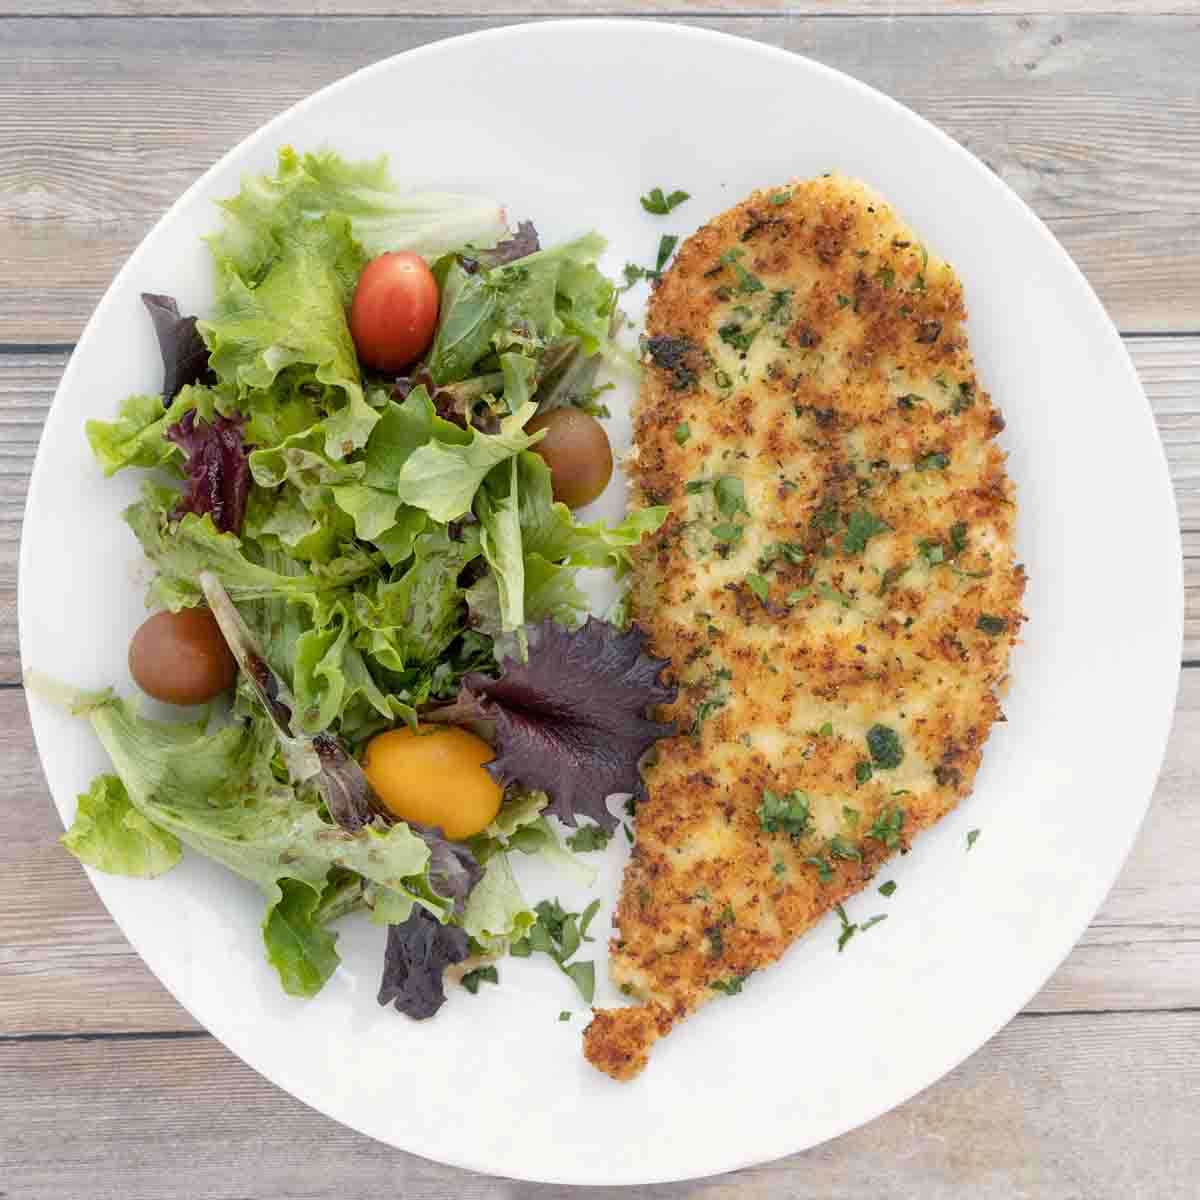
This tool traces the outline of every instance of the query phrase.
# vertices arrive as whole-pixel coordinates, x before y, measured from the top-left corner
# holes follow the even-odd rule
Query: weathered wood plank
[[[1052,1196],[1059,1200],[1104,1200],[1132,1196],[1192,1196],[1200,1155],[1195,1129],[1200,1113],[1200,1013],[1021,1017],[961,1067],[906,1104],[864,1127],[803,1155],[713,1180],[636,1189],[642,1200],[763,1200],[775,1196],[876,1200],[918,1195],[925,1200],[1000,1200],[1015,1196]],[[403,1195],[408,1200],[562,1200],[576,1189],[522,1184],[462,1172],[390,1149],[325,1119],[265,1081],[211,1039],[0,1044],[0,1127],[5,1130],[0,1156],[6,1194],[19,1198],[87,1196],[93,1200],[175,1200],[184,1170],[188,1195],[220,1200],[284,1196],[308,1200],[372,1194]],[[625,1200],[630,1191],[606,1187],[586,1193],[595,1200]],[[604,1131],[615,1151],[619,1154],[619,1133]]]
[[[794,16],[807,15],[837,19],[848,16],[880,15],[884,16],[1009,14],[1019,16],[1084,14],[1186,15],[1200,12],[1200,0],[844,0],[841,4],[820,0],[709,0],[692,6],[675,0],[533,0],[460,0],[440,14],[444,16],[481,16],[666,15],[671,17],[706,14]],[[26,16],[266,16],[426,16],[433,6],[426,0],[184,0],[90,0],[12,0],[4,12]]]
[[[1200,201],[1200,23],[1182,16],[913,16],[903,20],[845,15],[839,19],[705,17],[694,22],[805,53],[876,85],[927,115],[985,159],[1033,205],[1073,253],[1120,324],[1129,330],[1200,328],[1200,254],[1194,232]],[[167,205],[223,151],[294,100],[370,61],[429,41],[502,22],[502,18],[413,16],[401,18],[8,20],[0,23],[0,274],[9,285],[0,296],[0,342],[72,341],[116,269]],[[1194,3],[1166,7],[1194,12]]]
[[[1176,490],[1184,545],[1186,597],[1185,660],[1200,660],[1200,338],[1138,338],[1126,340],[1159,424]],[[26,485],[41,426],[66,360],[66,353],[45,354],[0,354],[0,684],[19,680],[16,620],[16,564]]]
[[[13,799],[0,850],[0,1033],[94,1032],[195,1029],[195,1023],[152,978],[106,914],[78,865],[56,842],[61,830],[34,753],[23,697],[17,689],[0,690],[0,772]],[[1026,1010],[1035,1013],[1200,1007],[1200,881],[1194,867],[1200,856],[1200,809],[1193,801],[1200,787],[1200,670],[1185,670],[1178,713],[1163,772],[1147,822],[1118,883],[1079,946]]]

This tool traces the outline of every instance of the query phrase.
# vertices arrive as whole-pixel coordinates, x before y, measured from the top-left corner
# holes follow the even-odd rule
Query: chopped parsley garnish
[[[769,583],[763,576],[750,572],[745,578],[746,585],[755,596],[766,606],[769,598]]]
[[[950,462],[950,455],[941,451],[928,454],[918,459],[915,464],[915,469],[920,472],[931,470],[941,470],[947,468]]]
[[[828,737],[833,735],[834,729],[831,721],[826,721],[817,731],[817,735],[821,737]]]
[[[623,273],[625,282],[624,286],[626,290],[642,280],[654,278],[654,272],[650,269],[627,261],[623,269]]]
[[[735,542],[740,539],[743,529],[741,525],[730,523],[721,523],[712,528],[712,536],[719,541],[729,543]]]
[[[787,872],[787,865],[781,860],[774,862],[772,870],[776,877],[783,877]]]
[[[720,264],[733,267],[738,279],[737,292],[744,295],[748,295],[764,290],[764,286],[761,280],[754,274],[743,267],[739,261],[744,252],[741,248],[734,247],[720,256]]]
[[[745,498],[744,486],[741,479],[735,476],[722,476],[715,481],[715,494],[718,511],[724,516],[733,517],[739,512],[749,513]]]
[[[846,531],[842,541],[842,550],[848,554],[861,553],[872,536],[889,530],[890,526],[867,509],[859,509],[848,518]]]
[[[561,1022],[568,1022],[571,1018],[571,1013],[567,1009],[559,1012],[558,1021]]]
[[[781,206],[787,203],[791,198],[791,193],[786,191],[780,192],[772,193],[769,199],[770,204],[774,206]]]
[[[892,879],[882,884],[878,889],[879,893],[886,898],[890,898],[896,890],[898,885]]]
[[[675,208],[690,198],[690,194],[681,190],[676,190],[664,195],[663,188],[655,187],[648,193],[640,198],[641,205],[646,212],[656,215],[667,215]]]
[[[966,834],[966,848],[968,852],[971,849],[980,835],[981,831],[980,829],[973,829]]]
[[[499,980],[498,972],[496,966],[485,966],[466,973],[461,980],[462,986],[472,995],[477,994],[481,983],[486,982],[493,984],[498,984]]]
[[[768,323],[779,324],[785,323],[789,318],[792,292],[790,289],[771,292],[771,302],[766,315]]]
[[[735,995],[741,992],[743,984],[747,976],[733,976],[726,980],[719,980],[715,981],[710,985],[712,990],[720,991],[729,996]]]
[[[660,273],[673,252],[679,240],[676,235],[663,235],[660,239],[656,260],[655,275]]]
[[[719,328],[718,332],[722,341],[743,353],[748,351],[759,331],[757,327],[745,331],[739,322],[729,322]]]
[[[826,534],[834,532],[837,528],[838,516],[838,507],[836,501],[832,499],[825,499],[815,511],[810,520],[810,527],[815,530]]]
[[[733,385],[733,381],[726,371],[718,368],[714,373],[714,380],[718,387],[723,391],[732,389]]]
[[[879,841],[889,849],[896,849],[900,844],[905,813],[898,805],[893,805],[882,811],[869,829],[865,832],[864,836]]]
[[[837,942],[839,954],[856,932],[864,932],[883,921],[887,919],[887,914],[878,914],[859,924],[850,922],[842,905],[838,904],[834,907],[841,921],[841,930]]]
[[[929,566],[935,566],[941,564],[945,558],[945,549],[940,542],[930,539],[924,539],[918,543],[918,549],[921,556]]]
[[[891,289],[894,283],[895,275],[894,269],[889,265],[884,264],[878,269],[875,276],[884,289]]]
[[[906,411],[913,409],[915,405],[922,402],[922,397],[916,394],[911,393],[900,396],[898,399],[897,404],[900,409]]]
[[[573,834],[566,838],[566,845],[575,852],[587,852],[605,850],[613,834],[596,824],[588,824],[581,827]]]
[[[698,741],[700,734],[701,727],[713,714],[726,705],[728,698],[719,696],[709,698],[701,702],[697,709],[689,732],[694,741]]]
[[[858,847],[839,836],[831,837],[827,844],[828,853],[831,858],[846,861],[861,861],[862,855]]]
[[[953,524],[950,530],[950,558],[956,558],[967,549],[967,524],[964,520]]]
[[[917,273],[912,284],[911,290],[915,292],[926,292],[926,281],[923,273]]]
[[[858,783],[861,784],[868,782],[872,777],[873,773],[873,767],[871,762],[867,760],[861,760],[855,764],[855,776]]]
[[[952,402],[950,410],[952,415],[958,415],[973,406],[975,401],[974,385],[969,381],[961,381],[958,386],[958,393]]]
[[[786,600],[789,605],[793,605],[804,599],[811,594],[812,588],[807,586],[788,592]]]
[[[785,542],[778,542],[765,545],[759,560],[759,570],[767,570],[776,560],[781,558],[794,565],[799,565],[804,562],[806,554],[803,546],[797,543]]]
[[[809,856],[804,859],[805,863],[816,867],[818,872],[819,881],[823,884],[829,882],[833,876],[833,869],[828,860],[820,856]]]
[[[704,491],[711,485],[712,481],[704,479],[694,479],[685,482],[685,494],[698,494]]]
[[[679,446],[683,446],[689,439],[691,435],[690,426],[688,422],[684,421],[677,426],[674,432],[674,440]]]
[[[893,729],[881,724],[875,724],[868,731],[866,737],[867,746],[874,766],[880,769],[893,769],[899,766],[903,759],[904,753],[899,737]]]
[[[731,905],[726,905],[716,924],[708,927],[704,931],[709,940],[711,953],[713,958],[721,958],[724,952],[723,927],[735,923],[735,915]]]
[[[847,307],[852,303],[850,298],[848,296],[838,293],[836,299],[836,301],[839,308],[843,308]]]
[[[990,636],[998,636],[1007,630],[1008,624],[1006,619],[984,614],[979,617],[975,627]]]
[[[854,601],[849,597],[822,580],[816,584],[819,593],[828,602],[837,604],[846,609],[852,608]]]
[[[534,907],[539,919],[526,936],[513,944],[509,952],[518,957],[528,957],[534,950],[547,954],[575,984],[585,1002],[590,1004],[593,1000],[595,983],[594,962],[569,962],[584,941],[594,941],[587,934],[587,929],[601,906],[599,899],[593,900],[581,914],[566,912],[557,899],[553,901],[541,901]]]
[[[780,796],[766,788],[762,794],[762,802],[756,811],[762,829],[769,833],[783,832],[794,838],[800,838],[807,832],[811,823],[811,814],[808,798],[804,792],[795,790]]]
[[[857,925],[850,922],[847,916],[843,905],[839,903],[834,907],[840,919],[842,928],[837,941],[838,953],[842,952],[847,943],[857,930]]]
[[[861,815],[857,809],[849,805],[843,805],[842,810],[843,821],[852,828],[856,828]]]

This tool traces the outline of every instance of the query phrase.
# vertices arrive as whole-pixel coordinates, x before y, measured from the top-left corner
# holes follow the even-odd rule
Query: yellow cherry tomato
[[[462,840],[481,832],[495,817],[501,805],[502,789],[482,765],[494,758],[494,750],[482,739],[461,727],[431,725],[418,728],[415,732],[406,726],[377,735],[368,744],[363,765],[368,780],[388,810],[401,819],[439,826],[450,840]]]

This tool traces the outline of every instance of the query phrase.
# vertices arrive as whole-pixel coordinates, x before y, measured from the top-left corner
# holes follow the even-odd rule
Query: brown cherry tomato
[[[350,329],[359,358],[365,365],[380,371],[395,371],[415,361],[427,348],[432,340],[438,316],[439,298],[436,280],[424,260],[417,254],[407,251],[387,252],[368,263],[357,283],[350,314]]]
[[[216,620],[207,608],[195,607],[174,613],[164,611],[151,616],[139,628],[131,641],[128,658],[131,675],[141,689],[154,698],[171,704],[188,705],[204,703],[233,686],[237,677],[237,664],[224,639]]]
[[[526,431],[531,433],[545,428],[546,436],[532,448],[546,463],[550,470],[554,498],[573,509],[589,504],[603,492],[611,477],[613,469],[613,458],[608,436],[597,419],[577,408],[561,407],[538,414],[526,425]]]

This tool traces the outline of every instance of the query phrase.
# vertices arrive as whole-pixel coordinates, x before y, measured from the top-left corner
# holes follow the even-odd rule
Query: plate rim
[[[1164,447],[1138,374],[1119,331],[1080,268],[1045,223],[1017,193],[974,154],[938,126],[888,94],[839,69],[803,54],[733,33],[674,20],[607,16],[518,21],[440,38],[369,63],[304,96],[241,139],[196,177],[148,230],[113,277],[82,330],[53,396],[31,469],[24,506],[18,564],[17,612],[22,670],[26,665],[26,611],[33,602],[27,582],[33,545],[26,535],[35,503],[46,484],[45,428],[61,397],[74,386],[80,350],[126,278],[148,252],[147,245],[210,180],[234,160],[270,141],[277,127],[367,76],[394,69],[396,63],[446,52],[448,47],[471,43],[594,30],[599,25],[671,41],[688,38],[733,45],[823,77],[838,86],[848,86],[932,133],[945,149],[983,179],[1007,207],[1035,229],[1048,250],[1081,286],[1090,308],[1120,348],[1126,387],[1141,400],[1140,413],[1157,447],[1158,479],[1164,488],[1171,520],[1169,570],[1170,621],[1178,648],[1170,675],[1173,701],[1159,732],[1157,763],[1123,854],[1109,875],[1099,899],[1062,950],[1038,958],[1037,981],[1013,1013],[993,1023],[984,1035],[957,1039],[951,1052],[936,1055],[936,1064],[920,1073],[922,1081],[838,1126],[820,1140],[758,1145],[752,1154],[727,1156],[721,1165],[686,1171],[618,1172],[602,1178],[581,1179],[566,1172],[514,1173],[506,1168],[504,1177],[530,1182],[583,1186],[637,1186],[713,1177],[800,1153],[838,1138],[903,1105],[962,1065],[1020,1013],[1072,951],[1111,891],[1137,841],[1161,774],[1176,709],[1182,665],[1184,578],[1177,500]],[[245,1053],[212,1028],[158,972],[142,948],[110,910],[94,870],[84,869],[106,911],[161,986],[204,1028],[229,1051],[271,1083],[329,1119],[399,1150],[448,1166],[496,1176],[495,1166],[466,1154],[430,1156],[418,1147],[404,1146],[333,1114],[307,1087],[278,1082],[281,1073],[258,1067]],[[45,763],[37,716],[26,687],[25,698],[40,765]],[[51,799],[63,820],[62,808],[51,790]]]

